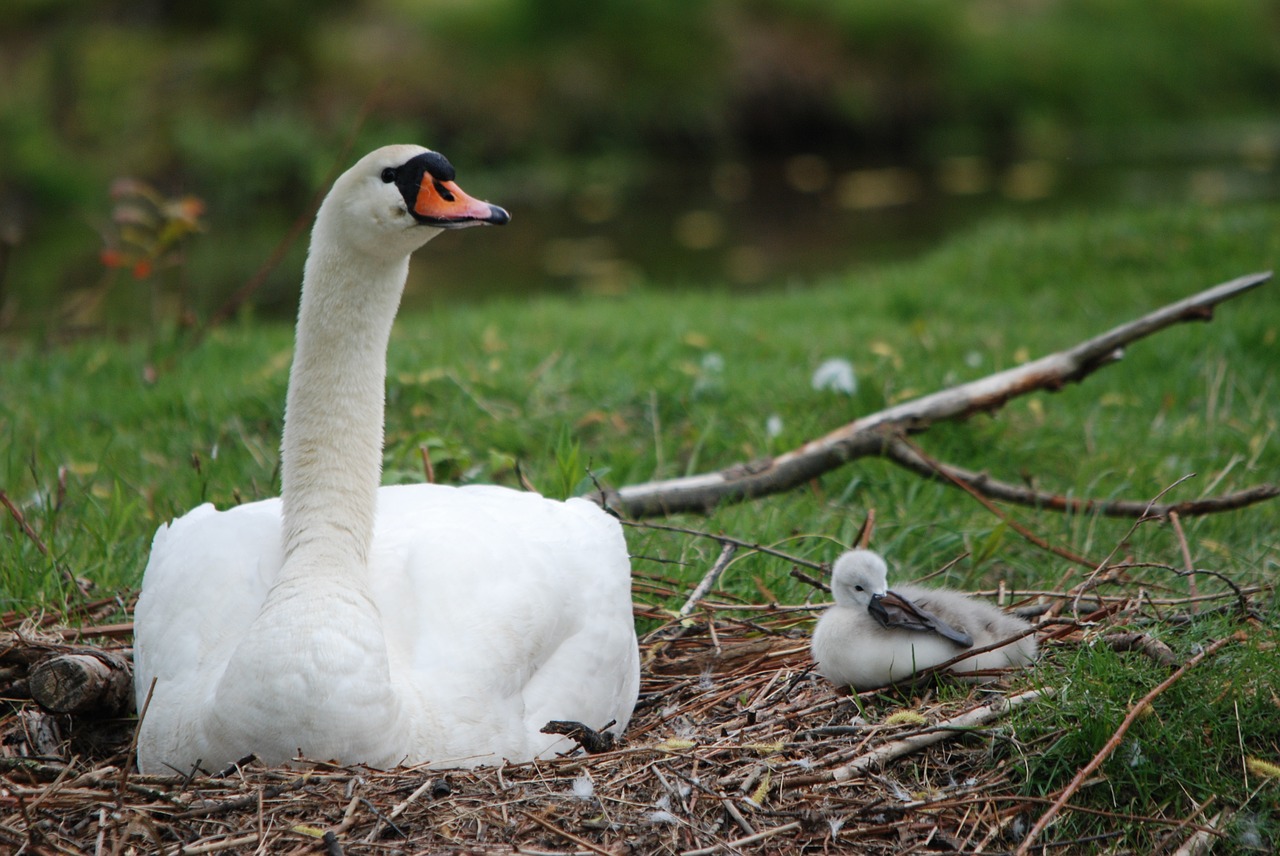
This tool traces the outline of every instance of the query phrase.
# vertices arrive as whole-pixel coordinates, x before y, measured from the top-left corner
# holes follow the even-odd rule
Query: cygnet
[[[882,556],[870,550],[858,549],[844,553],[834,564],[832,575],[833,604],[820,618],[812,638],[811,651],[819,673],[836,684],[866,690],[897,683],[951,659],[970,648],[981,648],[1009,639],[1008,644],[952,664],[947,670],[958,674],[1029,665],[1037,656],[1037,644],[1026,621],[1005,613],[992,604],[952,590],[905,586],[890,591],[887,586],[887,568]]]

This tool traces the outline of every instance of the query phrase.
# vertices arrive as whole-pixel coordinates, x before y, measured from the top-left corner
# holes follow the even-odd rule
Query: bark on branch
[[[28,684],[32,696],[44,709],[56,713],[116,715],[126,710],[132,698],[132,672],[129,662],[122,657],[106,651],[86,649],[80,653],[68,653],[42,660],[30,673]]]
[[[1058,390],[1121,358],[1126,345],[1180,322],[1211,319],[1215,306],[1261,285],[1271,277],[1270,271],[1240,277],[1159,309],[1077,345],[1026,364],[888,408],[856,420],[798,448],[772,458],[736,464],[719,471],[628,486],[606,492],[604,503],[624,517],[636,519],[685,512],[706,512],[721,503],[742,501],[791,489],[860,457],[891,455],[895,437],[925,431],[935,423],[997,410],[1010,400],[1037,390]],[[1244,494],[1232,496],[1226,506],[1212,502],[1198,513],[1260,501],[1280,494],[1277,486],[1265,486]],[[1194,503],[1174,506],[1182,515],[1197,513]],[[1107,511],[1116,515],[1130,510],[1113,502]],[[980,489],[993,483],[988,479],[975,477],[972,484]],[[1026,502],[1044,499],[1033,493]]]

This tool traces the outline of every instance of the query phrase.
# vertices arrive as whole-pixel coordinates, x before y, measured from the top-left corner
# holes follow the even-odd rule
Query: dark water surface
[[[1072,211],[1096,211],[1127,205],[1187,204],[1212,208],[1242,201],[1280,199],[1280,123],[1251,123],[1072,141],[1063,154],[999,162],[976,156],[937,158],[922,166],[885,165],[800,153],[766,160],[662,163],[617,159],[514,169],[509,174],[476,174],[457,158],[462,187],[512,211],[511,225],[443,234],[412,264],[405,309],[530,293],[609,294],[636,288],[727,288],[738,292],[799,286],[864,265],[909,259],[992,218],[1037,219]],[[144,328],[177,317],[177,281],[186,282],[186,300],[206,319],[246,282],[288,231],[288,222],[271,225],[226,211],[208,211],[206,231],[193,237],[185,268],[140,283],[121,271],[109,282],[98,263],[96,238],[83,222],[48,245],[18,248],[45,262],[41,273],[7,277],[0,328],[76,326],[66,308],[87,293],[104,297],[86,317],[87,329]],[[287,319],[294,315],[307,239],[304,231],[250,301],[259,317]]]
[[[945,159],[927,168],[842,166],[816,155],[799,155],[772,163],[723,162],[706,166],[654,167],[622,180],[589,173],[569,180],[563,190],[488,196],[512,210],[513,221],[499,232],[475,230],[440,236],[415,263],[404,303],[410,308],[443,301],[532,292],[620,293],[640,283],[663,288],[727,287],[746,290],[800,285],[865,264],[910,258],[990,218],[1040,218],[1072,210],[1099,210],[1120,205],[1190,204],[1214,207],[1245,200],[1280,199],[1280,138],[1279,134],[1205,157],[1160,158],[1141,164],[1110,163],[1084,157],[1028,160],[999,165],[974,157]]]

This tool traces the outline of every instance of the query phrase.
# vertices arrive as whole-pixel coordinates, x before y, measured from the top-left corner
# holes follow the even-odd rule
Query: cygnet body
[[[819,673],[836,684],[851,686],[858,690],[873,689],[904,680],[951,659],[971,648],[982,648],[1027,632],[1030,624],[989,604],[956,591],[905,585],[891,591],[887,585],[887,567],[880,554],[860,548],[841,555],[832,568],[832,590],[835,602],[820,618],[812,638],[811,651]],[[967,658],[947,667],[956,674],[1027,665],[1035,659],[1038,645],[1030,633],[993,650]]]

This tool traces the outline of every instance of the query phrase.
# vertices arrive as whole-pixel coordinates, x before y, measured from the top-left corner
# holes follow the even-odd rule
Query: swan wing
[[[232,653],[259,611],[282,560],[280,538],[280,504],[278,498],[218,511],[208,503],[157,529],[135,612],[135,690],[139,712],[146,708],[139,736],[139,760],[144,772],[163,771],[161,759],[182,759],[189,763],[208,755],[201,751],[203,736],[191,737],[205,717],[218,682]]]
[[[955,628],[931,612],[918,605],[909,598],[890,589],[883,597],[873,600],[868,610],[885,628],[896,628],[935,633],[965,648],[970,647],[974,644],[972,637],[964,631]]]
[[[446,754],[464,758],[480,752],[510,759],[540,757],[572,746],[565,738],[540,733],[548,720],[575,720],[598,730],[614,719],[616,734],[626,727],[638,694],[639,664],[631,603],[629,559],[619,523],[593,504],[582,500],[559,502],[504,488],[415,485],[380,489],[374,551],[370,563],[372,596],[385,625],[392,671],[424,711],[438,706],[432,699],[448,699],[447,709],[434,719],[422,718],[416,742],[435,753],[423,761],[438,761]]]

